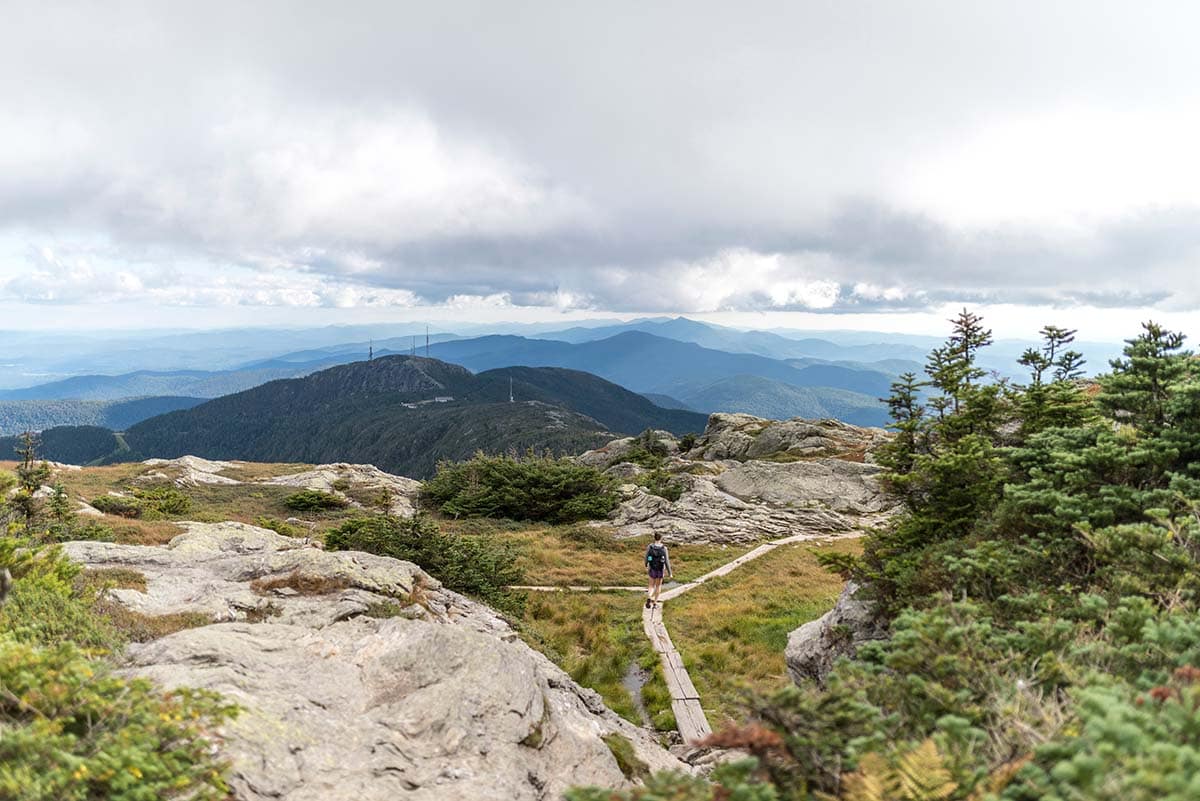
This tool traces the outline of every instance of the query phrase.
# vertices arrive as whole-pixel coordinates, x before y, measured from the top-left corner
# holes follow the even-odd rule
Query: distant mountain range
[[[150,396],[213,398],[250,388],[276,379],[297,377],[353,359],[327,357],[321,360],[298,364],[283,364],[271,366],[257,366],[225,371],[196,371],[192,370],[163,372],[141,371],[118,375],[83,375],[26,388],[0,391],[0,400],[101,400],[108,401]]]
[[[431,337],[430,355],[478,372],[513,366],[559,367],[591,373],[640,393],[670,397],[666,404],[704,412],[737,411],[761,414],[769,408],[774,416],[838,416],[853,422],[883,423],[885,416],[880,398],[886,396],[896,373],[916,366],[903,359],[891,358],[871,363],[824,360],[812,357],[775,358],[751,352],[732,352],[643,331],[634,326],[609,326],[597,329],[571,329],[568,333],[583,341],[575,342],[510,335],[493,335],[464,339],[447,334]],[[141,371],[115,376],[85,375],[20,390],[0,391],[0,399],[113,399],[141,395],[219,397],[279,379],[304,376],[337,364],[360,360],[371,343],[356,342],[287,353],[224,371]],[[652,330],[738,347],[742,345],[782,353],[801,352],[782,337],[762,332],[738,332],[682,319],[641,323]],[[757,379],[755,401],[727,383],[748,376]],[[412,345],[411,337],[375,341],[376,355],[393,355],[388,346]],[[98,424],[95,414],[80,414],[77,419],[54,419],[57,423]],[[836,356],[836,344],[809,340],[821,352]],[[880,345],[876,352],[854,351],[857,355],[882,355],[888,348]],[[602,339],[585,337],[626,328]],[[785,388],[806,388],[804,392],[789,391]],[[425,351],[423,336],[417,351]]]
[[[432,355],[479,371],[505,365],[557,366],[588,371],[638,392],[668,396],[697,411],[742,411],[757,413],[734,392],[696,394],[702,389],[719,382],[751,376],[787,387],[807,387],[808,393],[779,393],[773,406],[783,417],[804,416],[815,409],[877,409],[881,413],[873,417],[856,413],[856,419],[884,420],[882,398],[888,394],[895,374],[863,367],[820,362],[796,364],[753,354],[726,352],[638,331],[628,331],[608,338],[577,343],[509,336],[493,336],[447,342],[432,346]],[[718,397],[723,405],[713,406]]]
[[[712,382],[677,388],[676,392],[688,408],[703,411],[721,410],[742,412],[765,418],[786,419],[791,417],[820,418],[834,418],[858,425],[883,427],[889,420],[887,408],[870,396],[850,391],[824,387],[815,388],[795,386],[754,375],[739,375]]]
[[[203,403],[193,408],[155,417],[128,428],[120,444],[114,436],[82,461],[123,461],[193,454],[209,458],[309,462],[364,461],[393,472],[419,477],[429,476],[441,459],[462,460],[478,450],[493,452],[536,450],[571,454],[603,443],[616,434],[635,434],[647,428],[661,428],[680,433],[703,430],[707,417],[693,412],[660,408],[641,396],[589,374],[554,368],[511,368],[474,374],[460,366],[422,357],[390,356],[330,368],[302,378],[281,380]],[[47,431],[44,440],[60,439],[62,431]],[[509,403],[510,386],[516,402]],[[46,449],[47,459],[58,455]]]
[[[604,339],[632,331],[637,331],[728,352],[754,354],[775,359],[790,359],[801,358],[850,363],[860,366],[885,359],[903,361],[906,365],[896,372],[912,369],[919,371],[926,355],[926,349],[909,344],[882,341],[862,344],[844,345],[824,339],[808,337],[790,338],[764,331],[746,331],[694,321],[683,317],[670,319],[639,320],[615,325],[592,327],[578,327],[539,334],[538,338],[580,343]]]

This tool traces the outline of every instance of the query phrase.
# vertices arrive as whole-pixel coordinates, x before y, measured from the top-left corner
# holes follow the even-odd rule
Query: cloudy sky
[[[438,2],[30,3],[0,2],[0,324],[49,327],[289,324],[427,319],[512,320],[680,313],[738,324],[940,332],[947,308],[964,303],[983,309],[1002,334],[1029,334],[1046,321],[1079,325],[1089,337],[1120,336],[1149,314],[1200,333],[1200,47],[1200,8],[1189,2],[792,2],[756,3]]]

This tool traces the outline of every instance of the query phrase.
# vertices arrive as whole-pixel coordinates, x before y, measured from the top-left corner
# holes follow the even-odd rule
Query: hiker
[[[657,604],[663,581],[664,573],[673,579],[673,573],[670,562],[667,547],[662,542],[662,533],[654,533],[654,541],[648,546],[645,557],[649,578],[648,596],[645,604],[645,608],[651,608]]]

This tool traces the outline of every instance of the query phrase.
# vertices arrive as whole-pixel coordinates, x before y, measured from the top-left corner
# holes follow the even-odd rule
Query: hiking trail
[[[699,695],[686,669],[681,655],[674,647],[662,617],[662,602],[674,599],[714,578],[729,574],[741,566],[782,546],[800,542],[829,539],[826,534],[798,534],[766,542],[693,580],[660,593],[660,603],[651,608],[643,609],[643,624],[644,630],[655,652],[659,655],[679,733],[685,743],[692,743],[708,736],[713,732],[702,707]],[[511,588],[531,591],[550,592],[628,591],[646,593],[646,587],[613,585],[596,587],[580,585],[561,586],[539,585],[524,585]]]

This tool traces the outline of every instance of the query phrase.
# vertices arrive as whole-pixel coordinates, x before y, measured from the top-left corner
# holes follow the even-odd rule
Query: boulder
[[[785,660],[789,673],[796,684],[802,686],[808,682],[823,682],[837,659],[843,656],[852,657],[863,642],[885,638],[887,625],[879,620],[869,602],[857,597],[860,588],[855,582],[848,582],[833,609],[816,620],[808,622],[790,633],[785,651]]]
[[[652,770],[688,769],[644,732],[607,709],[597,694],[579,686],[542,655],[525,645],[510,626],[489,608],[447,590],[412,563],[355,552],[324,552],[308,543],[241,523],[194,524],[164,547],[78,542],[65,544],[66,554],[92,568],[123,567],[138,570],[147,578],[146,591],[110,590],[113,600],[148,615],[195,611],[219,621],[128,647],[125,674],[147,677],[165,686],[213,689],[240,706],[243,712],[220,730],[220,750],[231,762],[233,795],[243,801],[383,801],[393,799],[558,799],[568,787],[579,784],[621,787],[630,784],[605,740],[620,736],[630,743],[636,758]],[[296,575],[324,581],[326,586],[289,582]]]

